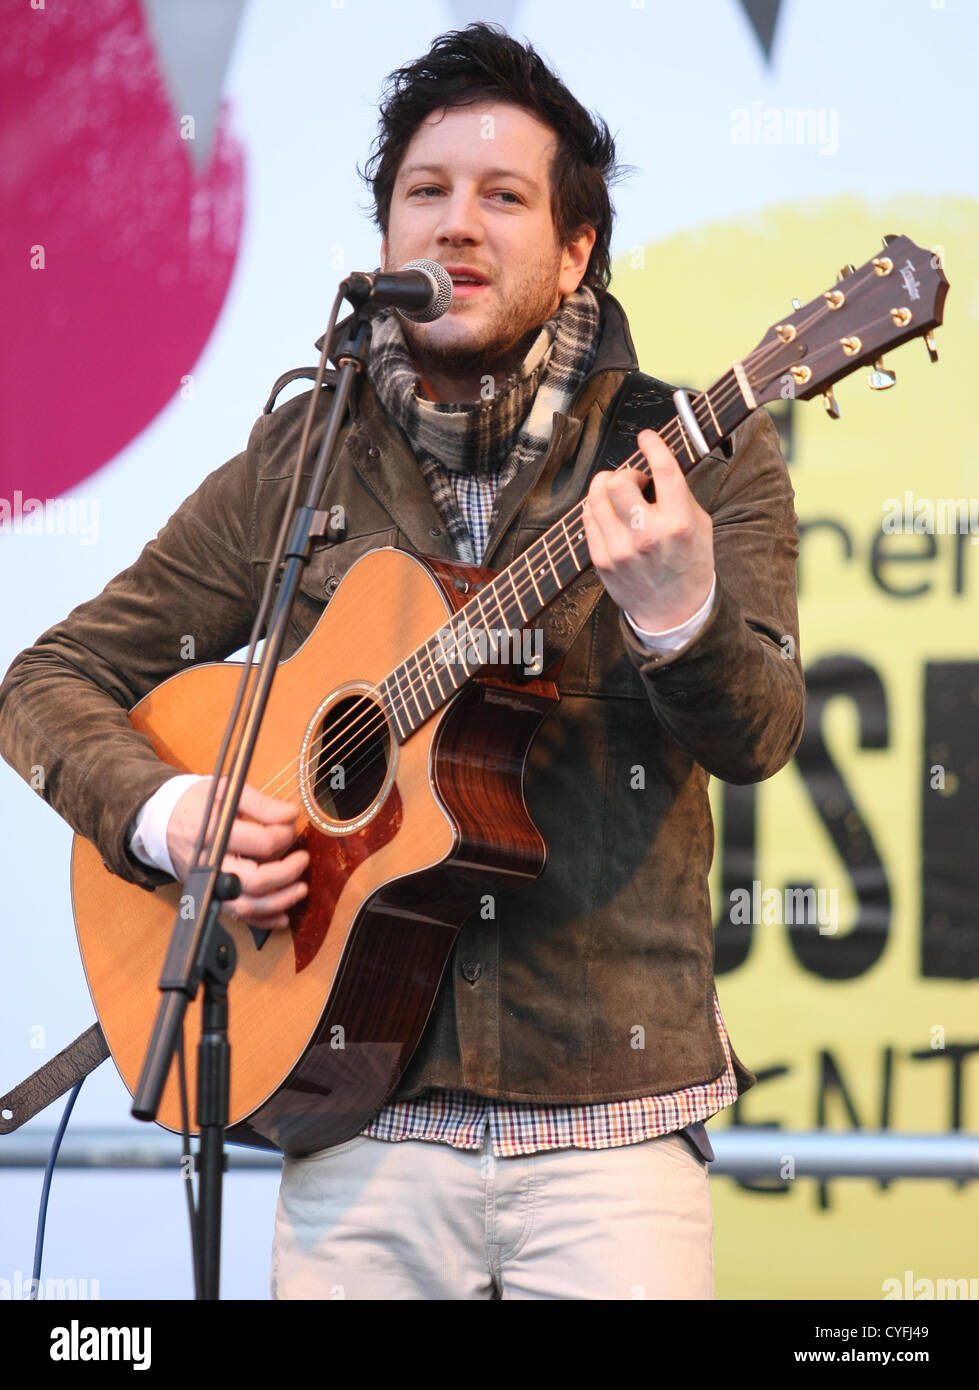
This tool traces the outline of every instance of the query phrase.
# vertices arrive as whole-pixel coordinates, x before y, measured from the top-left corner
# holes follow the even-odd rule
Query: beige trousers
[[[713,1297],[712,1213],[706,1163],[679,1134],[600,1151],[568,1149],[494,1159],[487,1137],[482,1152],[458,1150],[442,1143],[414,1140],[390,1142],[361,1137],[304,1159],[285,1159],[277,1211],[272,1266],[272,1296],[279,1299],[433,1300],[504,1299],[709,1299]]]

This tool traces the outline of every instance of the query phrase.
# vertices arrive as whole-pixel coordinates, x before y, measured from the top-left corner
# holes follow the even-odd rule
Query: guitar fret
[[[435,677],[435,683],[438,687],[436,668],[430,652],[427,645],[416,652],[416,661],[421,681],[422,693],[431,707],[429,713],[433,713],[440,703],[433,698],[431,690],[432,678]],[[422,656],[426,657],[431,670],[427,672],[422,664]],[[439,695],[443,695],[439,686]]]
[[[410,673],[410,669],[407,662],[405,664],[405,672],[408,683],[409,692],[418,712],[420,722],[424,722],[426,716],[422,710],[415,687],[415,680]],[[413,653],[409,661],[413,658],[420,675],[421,673],[417,653]]]
[[[444,700],[448,693],[442,685],[442,673],[448,674],[451,685],[451,671],[446,659],[444,646],[436,640],[435,654],[432,654],[432,646],[431,641],[427,646],[434,676],[440,695]],[[441,660],[438,658],[441,653]]]
[[[561,580],[550,554],[549,548],[547,542],[547,532],[540,541],[543,547],[547,561],[550,566],[558,591],[561,587]]]
[[[459,610],[465,622],[469,642],[470,650],[474,652],[478,651],[478,646],[473,627],[469,620],[466,608]],[[465,667],[468,675],[469,671],[468,661],[462,663]],[[478,607],[478,601],[476,606]]]
[[[676,422],[680,435],[680,439],[689,457],[691,462],[697,462],[697,457],[688,439],[687,433],[683,425],[678,416]]]
[[[396,667],[390,674],[388,681],[393,683],[394,698],[393,703],[394,708],[404,715],[407,729],[410,730],[411,726],[410,718],[408,718],[402,693],[400,687],[400,676],[399,678],[400,667]]]
[[[479,619],[475,626],[467,625],[470,639],[470,659],[466,663],[467,674],[472,675],[480,670],[480,657],[481,646],[479,638],[481,633],[484,637],[488,629],[481,607],[477,604]]]
[[[506,572],[510,578],[510,582],[517,608],[522,622],[526,623],[527,619],[527,615],[523,607],[513,574],[512,569],[508,568]]]
[[[500,613],[504,631],[508,630],[510,626],[509,620],[503,606],[501,597],[496,580],[489,587]]]
[[[700,395],[707,407],[710,417],[719,440],[724,436],[714,411],[713,406],[710,400],[709,390],[705,389]]]
[[[488,631],[489,626],[487,617],[483,609],[481,596],[477,596],[474,602],[479,615],[479,625],[484,633]],[[478,645],[476,649],[478,652]]]
[[[464,657],[462,644],[460,640],[459,625],[457,621],[455,628],[449,628],[452,636],[450,657],[447,661],[446,667],[453,688],[453,692],[459,689],[463,680],[467,678],[469,674],[468,665]],[[465,615],[465,608],[460,608],[455,615],[456,619],[461,619],[471,637],[471,630]],[[455,673],[456,668],[464,668],[457,677]]]
[[[545,602],[542,597],[535,578],[532,565],[529,559],[529,554],[525,553],[524,560],[524,564],[541,608],[545,607]]]
[[[388,677],[381,686],[382,696],[393,720],[399,739],[403,741],[407,734],[408,729],[402,727],[401,720],[399,716],[398,703],[395,699],[391,686],[391,677]],[[392,675],[396,678],[396,670]]]
[[[578,546],[581,550],[584,561],[580,568],[584,568],[591,560],[584,558],[589,555],[587,544],[587,538],[585,534],[583,523],[583,509],[580,504],[575,510],[578,529],[572,539],[572,543],[577,564]]]
[[[562,517],[559,524],[564,532],[568,545],[570,557],[578,573],[582,572],[583,567],[578,561],[573,539],[567,529],[566,519]]]
[[[551,583],[551,576],[548,572],[548,566],[543,564],[538,565],[535,561],[536,578],[540,581],[539,586],[542,600],[546,605],[555,595],[549,592]],[[543,545],[543,537],[537,544]],[[545,550],[545,558],[549,560]],[[560,586],[558,583],[555,593]]]
[[[704,393],[698,393],[691,397],[690,403],[696,422],[700,426],[704,441],[709,447],[713,447],[712,441],[708,438],[708,431],[711,427],[710,423],[699,418],[697,411],[697,406],[699,401],[703,400]],[[713,443],[717,443],[716,439]]]

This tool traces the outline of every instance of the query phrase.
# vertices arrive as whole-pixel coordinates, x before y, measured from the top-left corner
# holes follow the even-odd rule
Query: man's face
[[[551,213],[550,164],[557,144],[555,133],[524,109],[510,104],[483,103],[433,113],[417,130],[398,169],[382,251],[382,268],[395,271],[408,260],[427,258],[443,264],[453,277],[454,299],[450,311],[431,324],[401,324],[418,366],[460,375],[501,361],[557,308],[562,297],[576,289],[584,273],[595,234],[589,229],[567,249],[559,245]]]

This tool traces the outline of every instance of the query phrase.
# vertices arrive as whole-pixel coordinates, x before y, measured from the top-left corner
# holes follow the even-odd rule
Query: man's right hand
[[[296,838],[297,805],[268,796],[246,783],[221,870],[238,875],[243,894],[225,904],[224,910],[260,928],[288,927],[288,910],[305,897],[309,886],[300,878],[309,865],[309,852],[300,849],[281,857]],[[193,852],[201,827],[211,779],[197,781],[177,800],[167,826],[167,845],[178,881],[184,881],[192,863]]]

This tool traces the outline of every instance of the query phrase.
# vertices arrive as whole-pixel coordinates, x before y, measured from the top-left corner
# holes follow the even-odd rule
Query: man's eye
[[[436,186],[422,186],[422,187],[412,190],[412,196],[426,196],[430,194],[438,194],[442,191]]]
[[[511,191],[507,190],[499,190],[489,196],[501,199],[513,204],[518,204],[522,201],[518,195]]]

